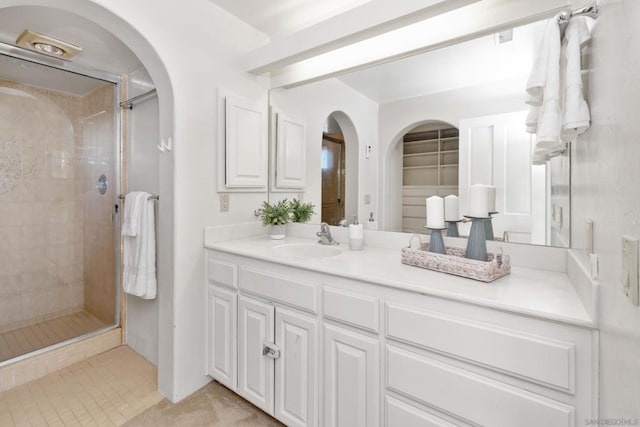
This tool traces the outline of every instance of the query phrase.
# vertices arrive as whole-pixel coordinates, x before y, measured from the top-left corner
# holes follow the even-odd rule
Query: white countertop
[[[322,258],[300,258],[279,256],[272,251],[275,246],[292,243],[316,243],[315,240],[289,237],[285,240],[270,240],[266,234],[242,239],[208,243],[204,246],[210,249],[355,280],[369,282],[381,285],[524,314],[581,326],[595,327],[594,321],[589,315],[566,273],[512,266],[512,274],[490,283],[486,283],[402,264],[400,260],[400,249],[392,249],[376,247],[366,247],[361,251],[350,251],[347,245],[339,245],[343,253],[337,256]]]

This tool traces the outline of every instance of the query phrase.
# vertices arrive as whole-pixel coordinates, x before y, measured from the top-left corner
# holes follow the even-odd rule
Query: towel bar
[[[148,200],[159,200],[159,195],[150,195],[148,198]],[[117,197],[121,200],[123,200],[125,199],[125,195],[121,194]]]

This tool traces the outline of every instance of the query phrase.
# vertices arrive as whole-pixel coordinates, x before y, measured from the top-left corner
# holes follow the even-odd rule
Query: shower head
[[[16,40],[16,45],[53,57],[65,59],[69,59],[81,52],[82,48],[76,45],[26,29],[20,35]]]

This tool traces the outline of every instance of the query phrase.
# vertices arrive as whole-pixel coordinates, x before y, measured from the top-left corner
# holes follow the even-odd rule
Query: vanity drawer
[[[387,337],[457,357],[490,368],[508,373],[535,382],[573,394],[575,390],[575,373],[576,367],[575,344],[519,331],[426,310],[390,303],[386,303]]]
[[[385,396],[386,418],[385,426],[390,427],[399,426],[406,427],[457,427],[448,421],[389,396]]]
[[[325,317],[333,319],[377,333],[379,330],[379,301],[377,298],[365,295],[348,292],[343,290],[330,287],[323,287],[323,313]]]
[[[209,282],[233,288],[237,288],[237,266],[234,264],[210,258],[207,265],[207,276]]]
[[[387,388],[422,402],[441,411],[453,414],[471,423],[488,426],[523,427],[554,426],[554,427],[575,426],[575,409],[571,406],[541,396],[441,362],[398,348],[387,345]]]
[[[279,302],[314,313],[318,313],[318,303],[317,286],[312,284],[294,281],[269,273],[258,271],[248,267],[241,266],[239,270],[239,287],[243,290],[263,297],[269,300]]]

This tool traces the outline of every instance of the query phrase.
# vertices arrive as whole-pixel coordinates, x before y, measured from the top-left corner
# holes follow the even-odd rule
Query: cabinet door
[[[273,359],[262,355],[263,343],[274,343],[274,307],[241,295],[239,299],[239,317],[238,348],[239,352],[238,393],[256,406],[273,416],[274,370]]]
[[[226,96],[226,107],[225,136],[226,141],[225,150],[226,162],[225,166],[226,174],[226,188],[260,188],[266,190],[268,165],[267,152],[268,143],[267,136],[267,118],[265,107],[258,101],[232,96]]]
[[[280,349],[280,356],[275,362],[276,381],[275,416],[289,426],[317,426],[317,360],[316,356],[317,346],[316,338],[317,334],[317,321],[310,317],[278,308],[276,312],[276,342]]]
[[[329,426],[352,427],[374,427],[379,425],[379,404],[380,400],[379,379],[379,350],[378,341],[356,333],[329,325],[324,325],[324,425]]]
[[[229,388],[235,391],[237,387],[237,371],[236,367],[237,355],[236,326],[237,318],[237,294],[216,286],[209,286],[208,299],[208,326],[209,330],[208,345],[208,373],[215,379]]]
[[[276,183],[276,187],[280,189],[303,189],[305,185],[306,174],[305,169],[305,162],[306,132],[304,124],[281,113],[277,113],[276,160],[276,169],[275,173]]]

